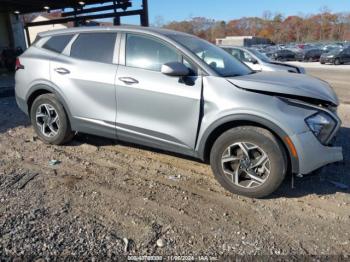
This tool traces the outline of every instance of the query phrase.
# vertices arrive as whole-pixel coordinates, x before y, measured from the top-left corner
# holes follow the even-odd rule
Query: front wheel
[[[250,197],[261,198],[269,195],[277,189],[285,178],[287,166],[287,158],[283,146],[271,132],[262,128],[251,126],[244,126],[231,129],[222,134],[215,142],[212,148],[210,156],[210,163],[214,174],[219,183],[230,192]]]
[[[56,98],[53,94],[43,94],[36,98],[32,104],[30,116],[31,116],[31,121],[34,128],[40,139],[46,143],[58,145],[66,143],[72,139],[74,135],[71,129],[69,121],[65,111],[62,105]]]
[[[340,65],[341,63],[339,58],[336,58],[334,61],[335,66],[336,65]]]

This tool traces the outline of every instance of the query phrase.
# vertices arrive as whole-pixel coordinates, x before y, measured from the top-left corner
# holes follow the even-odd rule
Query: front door
[[[116,79],[117,115],[117,136],[120,139],[177,152],[191,151],[194,150],[199,120],[202,82],[201,77],[196,75],[195,70],[191,70],[194,75],[183,78],[167,76],[161,73],[161,67],[164,63],[178,61],[182,61],[188,66],[193,68],[178,52],[175,48],[169,45],[162,40],[149,36],[138,34],[127,34],[124,41],[121,43],[125,45],[125,52],[120,55],[125,57],[125,64],[119,66]]]

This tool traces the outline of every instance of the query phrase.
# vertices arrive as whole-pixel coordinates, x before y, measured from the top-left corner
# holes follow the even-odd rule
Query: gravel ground
[[[239,255],[343,255],[345,260],[350,253],[350,190],[349,161],[327,167],[320,176],[297,178],[292,190],[290,177],[275,194],[264,200],[249,199],[228,193],[216,182],[208,166],[194,160],[91,136],[79,135],[67,146],[55,146],[43,144],[34,134],[25,115],[19,111],[13,98],[2,98],[0,105],[0,260],[12,258],[35,260],[66,259],[113,260],[122,255],[209,255],[215,257],[234,254]],[[344,123],[337,142],[344,146],[345,157],[349,160],[350,150],[349,136],[350,132],[349,106],[342,105],[339,111]]]

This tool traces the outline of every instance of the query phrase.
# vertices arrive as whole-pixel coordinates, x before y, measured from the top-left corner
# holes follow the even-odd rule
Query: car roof
[[[65,29],[53,30],[39,33],[39,37],[44,37],[65,34],[72,34],[92,32],[116,32],[123,31],[136,32],[153,34],[158,35],[163,35],[167,36],[172,35],[179,35],[190,36],[195,37],[192,35],[181,32],[176,31],[162,28],[148,27],[137,26],[133,26],[129,25],[131,26],[95,26],[77,27]]]

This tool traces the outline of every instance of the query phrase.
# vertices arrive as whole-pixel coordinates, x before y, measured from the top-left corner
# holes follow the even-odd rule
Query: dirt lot
[[[349,161],[328,167],[320,176],[298,178],[295,182],[295,189],[291,188],[290,178],[286,180],[281,189],[268,199],[256,200],[233,195],[223,190],[215,180],[208,166],[193,160],[167,154],[90,136],[79,135],[73,142],[66,146],[53,146],[44,144],[36,138],[25,115],[18,110],[13,98],[1,98],[0,106],[0,258],[17,256],[32,258],[80,258],[101,259],[105,257],[115,258],[119,255],[210,255],[216,257],[235,254],[242,255],[260,254],[299,255],[350,255],[350,189],[346,186],[350,185]],[[340,111],[344,124],[339,136],[338,143],[343,145],[346,159],[350,157],[350,106],[341,106]],[[50,160],[59,160],[60,163],[50,162]]]

